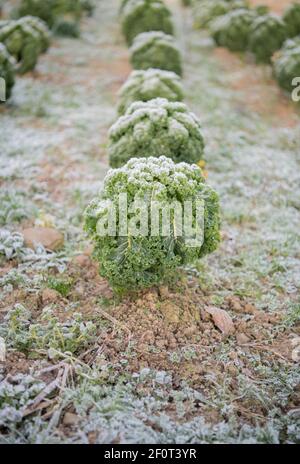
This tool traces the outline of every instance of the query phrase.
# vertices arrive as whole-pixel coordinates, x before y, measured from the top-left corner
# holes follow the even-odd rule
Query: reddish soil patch
[[[264,5],[271,7],[270,8],[274,13],[281,14],[286,7],[292,3],[292,0],[250,0],[250,4],[253,6]]]
[[[271,67],[265,66],[258,66],[253,63],[248,61],[244,62],[239,56],[223,48],[215,48],[214,53],[221,62],[223,67],[230,76],[230,83],[233,89],[236,90],[236,98],[241,106],[259,114],[276,126],[285,127],[293,127],[299,124],[299,116],[296,105],[286,97],[272,77]]]

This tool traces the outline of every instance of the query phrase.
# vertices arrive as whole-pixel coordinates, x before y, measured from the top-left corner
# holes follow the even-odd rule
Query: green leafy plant
[[[193,10],[194,26],[197,29],[208,28],[211,22],[217,18],[226,14],[235,9],[248,8],[248,1],[244,0],[201,0],[200,2],[198,1],[194,2]]]
[[[0,42],[4,43],[8,51],[16,60],[18,64],[17,67],[17,71],[21,74],[25,73],[34,69],[38,60],[38,57],[41,52],[40,35],[31,25],[21,19],[18,21],[11,21],[6,25],[0,29]]]
[[[5,82],[6,92],[6,96],[5,94],[6,99],[10,98],[13,86],[14,86],[15,82],[15,62],[14,60],[8,52],[4,44],[0,43],[0,78],[3,78]]]
[[[51,276],[47,281],[47,287],[48,287],[60,293],[60,295],[66,298],[69,294],[72,288],[73,284],[73,280],[67,277],[62,277],[58,278]]]
[[[7,260],[15,258],[19,256],[24,248],[24,238],[20,233],[16,232],[11,232],[6,229],[0,229],[0,261],[3,257]]]
[[[136,36],[130,49],[130,57],[132,65],[134,69],[143,69],[156,68],[175,72],[179,75],[182,75],[182,70],[181,55],[179,50],[173,37],[160,31],[154,31],[152,32],[145,32]]]
[[[277,16],[273,14],[268,14],[257,17],[255,21],[252,24],[250,29],[249,44],[249,49],[254,55],[257,62],[270,62],[273,55],[276,51],[280,49],[287,36],[285,23]]]
[[[135,37],[142,32],[153,31],[157,30],[165,32],[167,34],[173,34],[173,26],[171,18],[171,14],[169,10],[161,0],[132,0],[124,6],[122,13],[122,30],[128,44],[130,45]]]
[[[80,0],[81,9],[89,16],[92,16],[94,12],[95,8],[95,1],[93,0]]]
[[[18,374],[4,379],[0,383],[0,428],[9,427],[22,421],[24,412],[34,401],[38,394],[42,392],[46,385],[45,383],[32,377],[31,375]]]
[[[102,276],[108,279],[113,288],[118,291],[123,292],[145,288],[162,283],[178,275],[178,267],[196,261],[203,256],[214,251],[218,246],[220,239],[219,229],[220,225],[219,210],[219,201],[216,192],[207,185],[201,171],[197,166],[184,163],[175,164],[171,159],[163,157],[156,158],[131,159],[126,165],[121,168],[110,171],[105,178],[103,191],[91,203],[85,211],[85,228],[95,244],[94,255],[99,262],[99,271]],[[184,236],[178,236],[175,219],[172,215],[172,229],[169,236],[164,236],[161,232],[157,235],[148,234],[132,235],[130,226],[127,235],[103,235],[98,233],[98,221],[103,219],[113,207],[118,208],[120,193],[127,194],[128,200],[128,221],[132,216],[130,212],[137,199],[143,199],[149,218],[154,202],[158,201],[168,204],[175,200],[182,205],[187,200],[204,200],[204,240],[201,246],[189,247]],[[117,229],[121,218],[117,215]]]
[[[299,38],[287,40],[281,50],[274,55],[273,60],[273,67],[274,75],[277,81],[282,88],[290,92],[295,88],[292,83],[293,79],[300,76],[300,36]]]
[[[14,348],[22,352],[29,353],[33,351],[54,349],[63,352],[68,352],[75,353],[79,350],[87,346],[94,339],[96,332],[96,326],[92,321],[85,322],[81,313],[73,313],[71,319],[62,322],[55,316],[52,310],[48,307],[44,309],[40,318],[38,321],[34,321],[31,312],[24,306],[18,303],[6,314],[4,323],[1,327],[0,334],[5,340],[8,347]]]
[[[0,191],[0,202],[1,206],[0,211],[0,226],[8,225],[14,223],[20,222],[24,219],[31,217],[36,213],[35,206],[31,203],[26,201],[25,193],[22,191],[14,190],[6,188],[2,188],[2,191]]]
[[[257,5],[254,9],[258,15],[265,15],[270,13],[270,7],[266,5],[262,5],[264,4],[260,5]]]
[[[172,72],[159,69],[149,69],[147,70],[136,70],[132,72],[125,83],[119,91],[119,100],[118,111],[120,115],[124,114],[125,112],[133,102],[140,101],[148,101],[158,97],[167,99],[170,101],[183,101],[183,87],[180,79],[178,75]]]
[[[80,36],[80,28],[78,22],[61,18],[56,21],[54,26],[53,29],[54,34],[58,36],[64,37],[79,38]]]
[[[298,2],[294,2],[290,5],[288,5],[283,14],[282,18],[286,25],[287,32],[287,36],[291,38],[292,38],[300,34],[300,3]]]
[[[30,26],[39,34],[39,38],[41,47],[41,52],[46,52],[50,45],[50,31],[47,25],[44,21],[37,17],[33,16],[26,16],[22,18],[22,22],[29,25]]]
[[[228,13],[225,15],[218,18],[210,24],[211,34],[217,44],[217,45],[225,47],[233,51],[245,51],[248,47],[251,25],[257,16],[255,12],[247,9],[238,9]]]
[[[92,3],[88,0],[21,0],[20,6],[14,10],[14,17],[21,18],[28,15],[35,16],[45,21],[50,28],[53,28],[58,20],[67,19],[73,22],[78,22],[80,19],[84,11],[92,11]]]
[[[199,162],[203,158],[204,148],[204,140],[201,131],[200,123],[194,113],[190,112],[185,104],[180,102],[169,102],[168,100],[159,98],[145,102],[135,102],[128,109],[124,116],[121,116],[115,124],[110,128],[108,150],[111,167],[119,167],[123,165],[131,158],[137,157],[166,156],[173,159],[176,162],[184,161],[191,164]]]
[[[53,7],[54,3],[53,0],[21,0],[20,4],[14,12],[14,17],[20,18],[25,16],[30,15],[38,17],[47,23],[49,27],[52,27],[55,21],[55,17]]]
[[[224,0],[202,0],[204,1],[194,3],[193,12],[194,21],[193,22],[194,27],[197,29],[207,28],[212,20],[227,13],[230,9],[229,3]]]

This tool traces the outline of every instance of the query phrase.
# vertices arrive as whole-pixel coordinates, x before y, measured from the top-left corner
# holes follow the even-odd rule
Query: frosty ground
[[[215,48],[205,32],[193,31],[190,9],[182,9],[179,1],[168,1],[176,21],[177,35],[184,58],[184,82],[186,101],[201,120],[205,136],[208,180],[218,191],[222,205],[222,244],[219,250],[194,268],[184,270],[179,286],[155,289],[120,301],[100,277],[91,256],[90,244],[82,230],[82,211],[101,186],[108,167],[106,152],[107,131],[116,118],[117,92],[130,72],[128,52],[120,32],[117,0],[98,2],[95,17],[84,20],[82,37],[78,40],[56,39],[48,54],[42,58],[35,72],[18,79],[12,100],[0,109],[1,128],[0,149],[0,226],[7,231],[0,241],[1,270],[0,335],[7,340],[6,362],[1,364],[0,405],[0,443],[202,443],[223,442],[295,443],[300,441],[299,330],[300,234],[299,168],[300,158],[299,110],[276,86],[268,67],[257,67],[247,59]],[[18,233],[36,223],[53,226],[64,233],[64,248],[48,254],[41,248],[34,251],[27,249]],[[216,327],[207,308],[224,309],[233,319],[234,333],[226,336]]]

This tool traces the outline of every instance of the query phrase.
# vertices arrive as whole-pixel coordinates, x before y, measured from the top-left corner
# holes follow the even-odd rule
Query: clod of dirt
[[[84,254],[76,256],[73,260],[74,264],[82,267],[86,267],[87,268],[91,266],[91,259],[86,255]]]
[[[250,342],[250,339],[246,334],[242,333],[238,333],[236,336],[237,343],[240,345],[242,345]]]
[[[73,413],[67,412],[66,412],[63,419],[63,424],[66,426],[73,426],[77,424],[79,419],[77,415]]]
[[[56,290],[50,289],[47,288],[42,291],[41,297],[43,305],[48,305],[46,304],[54,303],[58,300],[60,299],[60,294]]]
[[[229,306],[229,308],[238,313],[242,313],[243,311],[243,306],[241,300],[237,297],[233,296],[229,296],[226,300]]]
[[[45,249],[47,249],[51,251],[55,251],[62,247],[64,243],[64,238],[63,234],[55,229],[51,228],[43,227],[34,227],[28,228],[23,230],[22,232],[24,239],[25,245],[29,248],[34,249],[39,244],[43,245]]]

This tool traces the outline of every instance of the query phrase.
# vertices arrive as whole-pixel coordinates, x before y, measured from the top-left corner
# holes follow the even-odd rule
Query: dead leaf
[[[235,329],[232,319],[228,313],[224,310],[211,306],[205,308],[207,312],[211,315],[214,323],[219,330],[225,335],[229,335],[233,333],[234,333]]]

